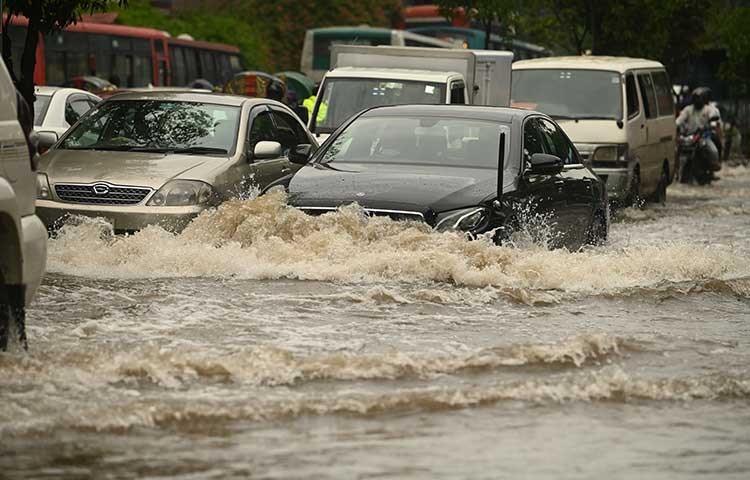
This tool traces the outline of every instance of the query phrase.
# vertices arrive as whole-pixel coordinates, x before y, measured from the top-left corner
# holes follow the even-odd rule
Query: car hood
[[[177,177],[200,180],[212,183],[212,172],[218,166],[228,161],[226,157],[213,157],[190,155],[131,152],[76,150],[55,149],[40,157],[39,171],[47,174],[51,183],[91,183],[100,181],[121,185],[146,186],[157,189],[170,180]]]
[[[391,164],[330,163],[305,166],[295,174],[289,185],[290,204],[301,207],[324,207],[332,208],[355,202],[366,208],[420,212],[427,220],[435,213],[476,205],[494,194],[496,190],[496,173],[493,169]]]

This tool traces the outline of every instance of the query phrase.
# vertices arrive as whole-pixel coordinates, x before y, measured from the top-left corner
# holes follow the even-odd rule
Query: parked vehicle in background
[[[153,86],[186,86],[196,78],[204,78],[216,85],[224,84],[237,72],[243,70],[239,49],[234,46],[217,43],[197,41],[188,36],[171,37],[164,31],[148,28],[86,22],[78,22],[62,30],[40,37],[37,49],[37,60],[34,76],[34,85],[46,85],[61,86],[80,76],[95,76],[100,77],[122,88]],[[14,17],[8,27],[16,73],[20,77],[20,61],[23,50],[28,20],[22,17]]]
[[[45,270],[47,232],[36,214],[34,206],[36,182],[34,159],[30,157],[26,136],[17,118],[17,103],[16,92],[4,62],[0,61],[0,145],[0,351],[7,349],[10,333],[15,332],[19,337],[21,344],[25,345],[24,325],[26,308],[34,297]]]
[[[610,198],[626,205],[639,205],[644,197],[659,202],[665,202],[667,188],[677,171],[675,148],[674,103],[668,76],[662,63],[650,60],[610,57],[583,56],[579,57],[553,57],[515,62],[513,68],[512,105],[542,111],[556,120],[574,142],[584,159],[592,165],[595,172],[606,182]]]
[[[290,158],[306,165],[286,182],[291,204],[311,214],[330,212],[345,204],[358,203],[370,214],[387,216],[394,219],[424,222],[439,231],[459,231],[474,236],[489,232],[499,243],[530,221],[542,221],[549,230],[549,245],[577,249],[583,245],[604,242],[608,231],[608,203],[603,183],[582,162],[575,148],[560,128],[548,117],[540,113],[518,109],[451,105],[404,105],[372,108],[353,117],[313,156],[307,155],[308,147],[301,146]]]
[[[408,31],[419,34],[436,38],[456,44],[469,49],[484,49],[486,44],[486,33],[481,30],[469,28],[446,26],[420,26],[422,27],[409,28]],[[513,52],[514,56],[514,60],[519,60],[551,56],[551,52],[545,47],[516,39],[500,37],[499,35],[491,34],[489,48],[491,50],[500,50]]]
[[[35,88],[36,99],[34,103],[34,129],[40,136],[40,153],[43,153],[53,144],[82,116],[102,100],[101,98],[91,93],[79,89],[41,86]]]
[[[37,212],[47,226],[53,228],[69,215],[101,217],[109,221],[116,231],[133,231],[152,225],[158,225],[177,232],[204,210],[229,198],[246,196],[256,186],[261,188],[299,168],[288,161],[287,154],[299,144],[317,145],[304,126],[286,106],[274,100],[209,93],[156,91],[124,93],[113,96],[99,105],[65,134],[40,161]]]
[[[110,96],[118,90],[118,87],[109,81],[99,77],[89,75],[73,77],[72,79],[66,82],[64,86],[77,89],[84,90],[100,97]]]
[[[471,104],[501,106],[509,106],[510,97],[512,52],[453,49],[432,49],[408,47],[370,47],[338,45],[333,47],[331,55],[334,68],[326,74],[322,83],[308,124],[311,131],[322,140],[352,115],[362,110],[379,105],[410,104]]]
[[[353,45],[376,46],[382,45],[445,48],[453,48],[457,46],[453,42],[448,42],[406,31],[364,26],[353,27],[346,26],[344,27],[328,27],[307,30],[304,41],[300,65],[300,70],[317,83],[321,81],[324,75],[331,65],[331,50],[334,45]]]

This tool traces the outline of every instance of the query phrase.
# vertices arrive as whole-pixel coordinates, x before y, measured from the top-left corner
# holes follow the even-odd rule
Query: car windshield
[[[41,126],[44,120],[48,108],[51,100],[51,96],[47,95],[41,95],[37,94],[34,103],[34,126]]]
[[[445,103],[445,85],[436,83],[382,79],[354,78],[342,78],[325,80],[322,101],[318,109],[314,124],[314,131],[318,133],[331,133],[353,115],[365,109],[376,106],[385,105],[416,104],[440,104]]]
[[[506,141],[505,158],[508,158],[510,130],[508,124],[480,120],[423,116],[407,117],[384,116],[378,117],[359,118],[346,128],[328,147],[321,158],[321,163],[383,163],[416,164],[497,169],[500,134],[506,132]]]
[[[201,154],[225,154],[233,152],[236,143],[240,112],[240,107],[202,103],[154,100],[121,100],[106,102],[82,119],[78,125],[65,138],[60,148],[67,149],[117,150],[130,151],[176,151]]]
[[[540,69],[538,70],[514,70],[512,82],[512,106],[540,111],[558,119],[609,119],[618,120],[622,118],[622,87],[619,73],[612,71],[566,69]]]

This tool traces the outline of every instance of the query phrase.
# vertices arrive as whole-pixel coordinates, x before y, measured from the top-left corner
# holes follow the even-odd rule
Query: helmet
[[[697,87],[692,93],[692,101],[694,108],[699,110],[709,103],[711,94],[711,90],[706,87]]]

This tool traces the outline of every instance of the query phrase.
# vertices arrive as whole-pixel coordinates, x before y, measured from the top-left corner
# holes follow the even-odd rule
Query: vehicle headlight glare
[[[610,145],[597,147],[593,154],[592,160],[598,162],[607,162],[611,163],[618,162],[623,163],[627,162],[627,155],[628,147],[626,143],[621,145]]]
[[[49,182],[46,174],[38,173],[37,176],[37,199],[51,199],[51,190]]]
[[[211,186],[203,182],[190,180],[175,180],[167,183],[152,196],[147,205],[152,206],[182,206],[205,205],[210,204],[213,198],[213,190]]]
[[[438,231],[460,231],[469,232],[474,230],[481,226],[488,218],[488,210],[483,207],[473,207],[475,208],[464,209],[449,213],[439,220],[435,228]]]

